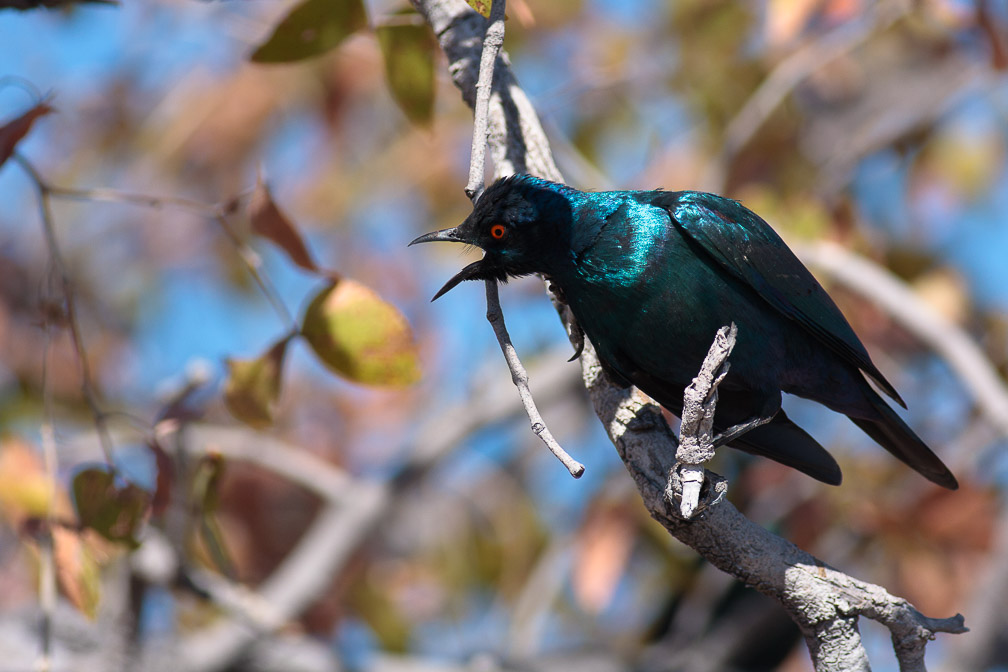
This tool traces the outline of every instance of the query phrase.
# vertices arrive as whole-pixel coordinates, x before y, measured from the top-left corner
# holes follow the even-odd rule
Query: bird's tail
[[[853,422],[879,444],[892,454],[931,481],[943,487],[953,490],[958,488],[957,480],[948,468],[879,395],[866,384],[866,397],[871,409],[869,418],[849,416]]]
[[[802,472],[827,484],[839,485],[842,479],[841,470],[833,457],[814,439],[803,430],[788,419],[784,411],[779,411],[769,423],[755,428],[731,442],[731,446],[749,453],[766,457]]]

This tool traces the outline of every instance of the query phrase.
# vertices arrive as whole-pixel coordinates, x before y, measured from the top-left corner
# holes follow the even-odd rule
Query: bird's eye
[[[506,236],[507,230],[505,226],[501,224],[494,224],[490,230],[490,235],[496,240],[502,240]]]

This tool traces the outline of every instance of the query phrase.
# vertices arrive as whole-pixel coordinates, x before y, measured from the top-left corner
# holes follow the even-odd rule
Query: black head
[[[446,283],[433,299],[438,298],[464,280],[491,279],[505,281],[509,277],[548,272],[550,263],[561,251],[572,221],[571,205],[566,195],[575,191],[566,186],[526,175],[517,175],[498,180],[483,193],[469,217],[459,226],[422,235],[409,244],[438,241],[459,242],[474,245],[486,251],[483,259],[468,265]]]

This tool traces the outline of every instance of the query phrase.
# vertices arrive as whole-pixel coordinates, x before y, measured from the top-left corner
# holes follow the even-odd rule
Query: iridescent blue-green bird
[[[597,352],[605,371],[616,383],[636,386],[674,413],[681,414],[683,391],[697,373],[718,328],[734,322],[739,329],[728,374],[720,388],[714,423],[722,444],[776,460],[829,484],[840,484],[841,472],[832,456],[780,410],[782,391],[810,399],[845,415],[885,449],[935,483],[954,490],[958,483],[945,465],[872,388],[868,379],[901,405],[906,405],[873,363],[850,325],[819,283],[764,220],[734,200],[703,192],[631,191],[585,192],[525,174],[499,180],[486,190],[467,219],[457,227],[420,236],[413,243],[437,241],[464,242],[484,249],[484,258],[465,267],[438,292],[435,299],[464,280],[496,279],[540,273],[554,283]]]

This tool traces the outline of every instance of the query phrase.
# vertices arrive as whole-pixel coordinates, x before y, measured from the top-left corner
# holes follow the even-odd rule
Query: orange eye
[[[491,227],[490,232],[491,236],[496,240],[500,240],[504,238],[507,232],[506,227],[501,224],[496,224]]]

